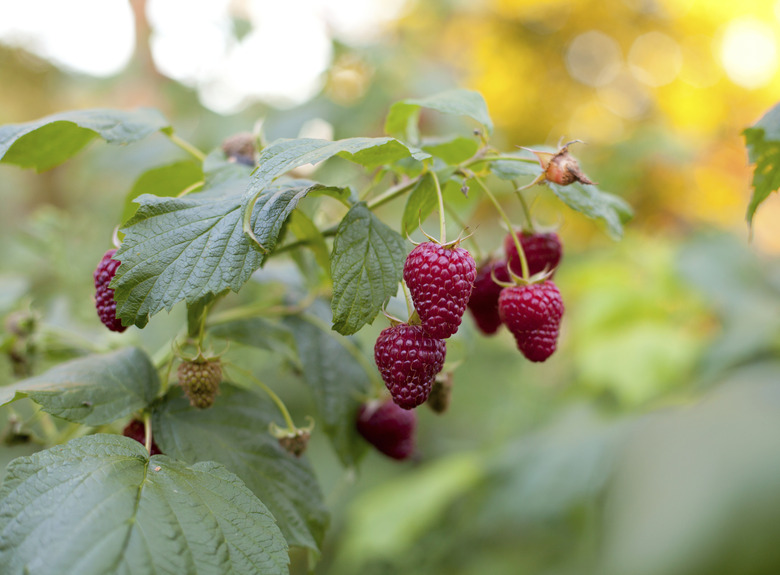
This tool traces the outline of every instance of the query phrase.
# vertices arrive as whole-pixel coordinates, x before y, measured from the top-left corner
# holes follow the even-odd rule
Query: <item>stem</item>
[[[249,371],[239,367],[232,363],[228,364],[230,369],[234,369],[242,373],[251,380],[267,394],[276,405],[280,412],[289,430],[294,433],[297,429],[286,406],[279,396],[268,386],[256,377]]]
[[[145,443],[145,447],[148,453],[151,455],[152,443],[152,434],[151,415],[148,411],[144,415],[144,423]]]
[[[516,194],[521,204],[526,221],[529,230],[532,232],[534,231],[533,219],[532,221],[530,210],[525,199],[525,198],[520,190],[516,190]]]
[[[416,185],[420,179],[420,175],[407,183],[389,188],[387,191],[368,202],[367,207],[372,210],[386,203],[408,191]]]
[[[410,302],[410,297],[405,283],[402,279],[401,284],[404,294],[407,310],[408,316],[411,317],[414,311],[415,311],[413,307]]]
[[[538,164],[538,160],[530,158],[526,158],[514,156],[507,156],[498,155],[494,156],[486,156],[472,160],[470,160],[463,166],[466,167],[472,164],[481,162],[504,161],[514,161]]]
[[[295,315],[299,314],[309,307],[313,301],[323,294],[316,291],[312,291],[295,305],[291,306],[284,306],[278,305],[272,306],[264,305],[245,306],[232,308],[211,317],[206,324],[208,328],[233,321],[243,319],[259,316],[272,317]]]
[[[501,217],[507,226],[511,235],[512,235],[521,262],[522,274],[523,279],[528,279],[530,274],[526,257],[524,251],[511,222],[507,215],[495,197],[477,175],[473,175],[474,180],[483,190],[486,193]]]
[[[364,201],[370,193],[382,179],[385,174],[385,170],[382,168],[378,168],[370,184],[366,188],[363,192],[360,197],[360,201]]]
[[[439,181],[435,171],[431,171],[437,194],[440,229],[440,244],[446,244],[446,231],[445,214],[443,197]]]
[[[175,197],[182,197],[190,193],[199,188],[204,186],[205,182],[204,181],[200,181],[191,185],[186,188]]]
[[[206,157],[204,153],[188,142],[180,137],[172,131],[164,131],[165,135],[177,146],[186,151],[197,159],[202,163]]]
[[[462,230],[469,230],[470,226],[464,221],[450,205],[446,205],[445,208],[451,218],[455,220],[455,221]],[[474,236],[471,235],[466,238],[470,243],[476,256],[477,261],[482,261],[482,252]]]

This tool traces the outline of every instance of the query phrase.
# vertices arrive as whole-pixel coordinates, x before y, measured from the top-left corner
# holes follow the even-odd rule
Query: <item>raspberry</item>
[[[219,391],[219,386],[222,380],[222,367],[219,360],[208,360],[199,355],[194,361],[182,361],[177,370],[179,384],[189,399],[192,406],[201,409],[209,408],[214,402],[215,398]]]
[[[415,412],[402,409],[392,401],[388,400],[381,402],[377,400],[361,405],[356,424],[358,433],[375,447],[380,452],[394,459],[401,460],[409,458],[414,453],[414,433],[416,428],[417,418]]]
[[[127,329],[116,316],[116,303],[114,299],[114,290],[108,287],[116,272],[121,262],[111,258],[117,251],[113,249],[106,252],[97,267],[93,275],[96,291],[95,298],[97,311],[101,321],[111,331],[122,332]]]
[[[559,290],[552,281],[547,280],[542,283],[502,289],[499,299],[499,313],[503,322],[514,336],[519,350],[532,362],[544,362],[556,349],[559,326],[564,308]]]
[[[445,339],[457,332],[471,294],[476,275],[476,264],[468,251],[459,247],[446,247],[434,242],[426,242],[417,246],[408,256],[405,263],[403,277],[409,288],[416,310],[422,321],[422,326],[431,337]]]
[[[498,311],[498,299],[503,287],[493,281],[491,271],[499,280],[508,282],[510,278],[505,261],[492,260],[485,263],[479,267],[471,296],[468,303],[468,307],[472,314],[478,327],[484,334],[489,335],[496,333],[502,323]]]
[[[122,434],[126,437],[133,439],[145,445],[146,436],[145,431],[144,424],[141,420],[134,419],[129,422],[123,430]],[[150,455],[156,455],[162,453],[156,443],[152,440]]]
[[[445,342],[428,336],[419,325],[400,324],[385,329],[380,334],[375,345],[375,360],[381,375],[392,396],[394,402],[404,409],[411,409],[425,402],[430,392],[435,375],[441,371],[445,360],[446,350]]]
[[[516,232],[526,257],[530,276],[546,270],[551,271],[556,269],[562,257],[562,245],[558,236],[555,232],[542,233]],[[511,270],[517,275],[521,275],[522,271],[520,260],[511,232],[505,237],[504,247]]]

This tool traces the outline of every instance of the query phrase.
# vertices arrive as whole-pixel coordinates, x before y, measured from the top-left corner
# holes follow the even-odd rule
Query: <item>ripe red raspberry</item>
[[[537,362],[545,361],[556,349],[559,325],[564,309],[560,292],[552,281],[547,280],[542,283],[523,286],[517,286],[503,289],[499,298],[499,313],[503,322],[514,336],[519,349],[529,361]]]
[[[468,251],[459,247],[446,247],[434,242],[424,242],[416,247],[407,257],[404,267],[404,280],[408,286],[417,312],[421,319],[423,328],[432,338],[445,339],[457,332],[471,294],[476,275],[476,264]]]
[[[380,452],[394,459],[401,460],[409,458],[415,451],[414,434],[416,427],[417,417],[415,412],[402,409],[392,401],[386,400],[382,402],[376,400],[365,404],[361,405],[356,425],[358,432]]]
[[[194,360],[181,362],[177,370],[179,384],[189,399],[192,406],[201,409],[209,408],[214,402],[219,390],[219,386],[222,380],[222,367],[219,359],[209,360],[200,356]]]
[[[375,360],[380,373],[396,404],[405,409],[411,409],[425,402],[429,395],[435,375],[441,371],[445,360],[446,350],[445,342],[428,336],[419,325],[400,324],[385,329],[380,334],[375,345]]]
[[[496,333],[502,323],[498,311],[498,299],[503,288],[492,280],[492,273],[498,280],[509,282],[510,278],[505,261],[491,260],[481,265],[478,269],[473,291],[468,303],[468,307],[472,314],[479,329],[487,336]]]
[[[116,303],[114,299],[114,290],[108,287],[116,272],[121,262],[111,258],[117,251],[113,249],[106,252],[97,267],[93,275],[96,291],[95,298],[97,311],[102,323],[112,331],[118,332],[122,332],[127,329],[116,316]]]
[[[530,276],[546,270],[551,271],[556,269],[562,257],[562,245],[559,237],[555,232],[542,233],[516,232],[526,257]],[[512,235],[508,234],[504,241],[504,247],[511,270],[517,275],[521,275],[522,271],[520,260]]]
[[[124,436],[135,440],[145,445],[146,436],[145,431],[144,424],[141,420],[134,419],[129,422],[123,430],[123,434]],[[162,453],[156,443],[152,440],[150,455],[156,455]]]

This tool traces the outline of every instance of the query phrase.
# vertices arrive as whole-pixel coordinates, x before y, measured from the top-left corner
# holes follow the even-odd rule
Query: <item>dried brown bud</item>
[[[590,180],[581,170],[576,159],[568,153],[568,146],[580,140],[576,140],[566,144],[560,148],[556,153],[542,152],[530,150],[537,158],[543,170],[543,179],[556,184],[563,186],[569,185],[575,181],[585,184],[596,185],[596,183]]]
[[[310,437],[310,432],[306,429],[298,429],[296,433],[277,438],[280,446],[293,455],[299,457],[306,451]]]
[[[448,409],[451,402],[451,398],[453,382],[453,372],[450,371],[438,374],[435,378],[430,394],[426,403],[432,411],[439,414],[444,413]]]
[[[256,144],[254,135],[248,132],[244,132],[233,135],[223,141],[222,149],[228,160],[250,166],[255,166],[255,158]]]

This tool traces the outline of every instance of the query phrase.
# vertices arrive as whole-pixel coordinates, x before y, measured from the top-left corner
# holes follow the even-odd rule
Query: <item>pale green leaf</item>
[[[394,103],[391,107],[385,123],[385,133],[392,135],[403,136],[409,133],[409,126],[416,126],[420,108],[428,108],[445,114],[471,117],[483,126],[489,134],[493,132],[493,123],[489,115],[485,101],[479,92],[459,89],[439,93],[425,98],[415,99],[407,99]]]
[[[0,387],[0,406],[22,398],[28,397],[42,406],[44,411],[67,420],[95,426],[111,423],[151,404],[159,391],[160,384],[157,372],[147,355],[139,348],[125,348],[108,354],[87,356],[60,364],[41,375],[18,382],[10,386]]]
[[[187,160],[153,168],[147,171],[139,177],[126,197],[120,222],[127,222],[136,211],[138,206],[134,201],[137,197],[143,194],[150,194],[161,197],[169,197],[176,196],[192,185],[203,180],[203,171],[200,164]]]
[[[166,455],[188,461],[216,461],[238,476],[263,502],[276,519],[278,525],[290,545],[296,545],[318,550],[328,522],[328,515],[317,480],[306,458],[295,457],[280,447],[277,439],[268,432],[271,421],[283,427],[284,423],[275,405],[265,397],[223,383],[215,404],[208,410],[194,409],[176,388],[154,412],[153,427],[156,432],[155,441]]]
[[[168,126],[167,121],[157,110],[141,108],[133,111],[102,109],[79,110],[60,113],[22,124],[11,124],[0,127],[0,161],[42,171],[49,169],[60,164],[74,155],[95,137],[100,137],[110,144],[126,144],[134,142]]]
[[[0,492],[0,571],[5,575],[104,575],[108,573],[131,575],[202,573],[218,575],[288,574],[287,545],[271,514],[240,479],[213,461],[189,465],[159,454],[150,458],[140,442],[116,435],[92,435],[11,462]]]

